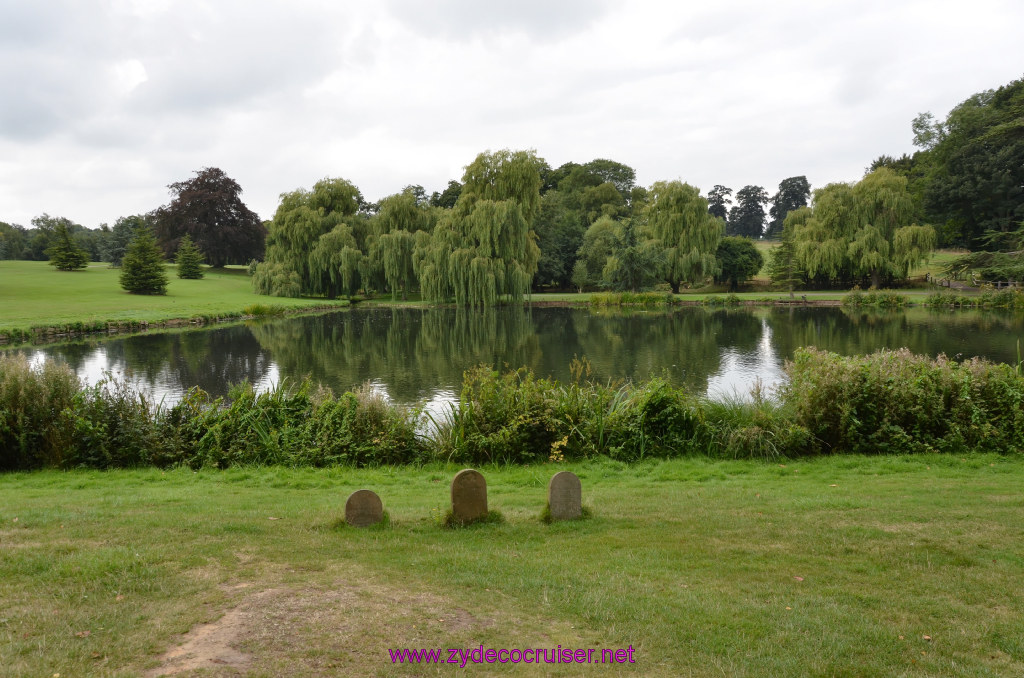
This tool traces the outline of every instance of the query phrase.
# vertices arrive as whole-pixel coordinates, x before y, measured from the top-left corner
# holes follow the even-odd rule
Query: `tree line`
[[[547,289],[638,289],[663,286],[674,291],[712,279],[735,286],[759,271],[763,262],[751,238],[781,238],[768,264],[774,281],[785,286],[877,286],[900,281],[937,246],[957,245],[984,249],[983,256],[960,265],[1016,267],[1023,276],[1024,226],[1024,80],[974,95],[952,110],[943,122],[926,113],[913,120],[914,139],[920,150],[912,156],[876,158],[859,182],[829,184],[813,191],[805,175],[786,178],[772,197],[762,186],[748,185],[736,191],[718,184],[705,194],[681,181],[661,181],[648,188],[636,185],[634,168],[607,158],[552,167],[532,151],[503,150],[478,154],[461,179],[430,195],[417,184],[371,204],[353,183],[341,178],[325,178],[310,188],[283,193],[273,219],[264,223],[241,201],[239,185],[218,168],[204,168],[194,178],[169,185],[172,202],[144,215],[129,216],[94,230],[45,214],[33,220],[31,229],[0,223],[0,258],[46,259],[55,241],[67,251],[57,268],[80,265],[84,258],[118,265],[139,230],[151,230],[165,257],[173,256],[187,235],[210,265],[250,264],[255,290],[263,294],[342,296],[379,293],[405,297],[414,292],[431,301],[452,301],[460,305],[486,305]]]

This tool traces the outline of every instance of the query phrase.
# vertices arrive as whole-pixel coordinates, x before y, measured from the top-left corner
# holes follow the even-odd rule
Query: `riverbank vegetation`
[[[790,458],[817,454],[1004,451],[1024,450],[1024,379],[1019,368],[974,359],[960,363],[917,356],[903,350],[847,358],[813,349],[799,349],[787,367],[788,381],[774,398],[757,388],[749,400],[712,401],[656,378],[642,383],[601,383],[590,380],[587,361],[574,362],[571,380],[563,384],[523,369],[498,374],[483,366],[466,372],[457,404],[434,416],[390,403],[369,387],[338,395],[304,382],[257,393],[249,383],[236,386],[227,397],[214,399],[196,388],[171,407],[160,407],[122,382],[109,378],[86,388],[65,365],[49,361],[33,368],[24,356],[0,355],[0,469],[157,466],[226,467],[245,464],[307,466],[408,464],[439,460],[467,463],[526,463],[608,457],[625,461],[698,455],[720,458]]]

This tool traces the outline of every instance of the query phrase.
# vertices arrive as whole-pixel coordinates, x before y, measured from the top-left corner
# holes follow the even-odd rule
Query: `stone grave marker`
[[[488,512],[486,482],[483,475],[478,471],[471,469],[464,469],[455,476],[451,484],[451,497],[453,516],[455,520],[461,523],[468,523],[485,517]]]
[[[376,524],[383,520],[383,508],[382,501],[376,493],[367,489],[361,489],[352,493],[346,501],[345,510],[345,519],[347,524],[357,527],[364,527]]]
[[[573,472],[563,471],[553,475],[549,483],[548,492],[548,504],[552,520],[567,520],[580,518],[582,514],[582,496],[581,481]]]

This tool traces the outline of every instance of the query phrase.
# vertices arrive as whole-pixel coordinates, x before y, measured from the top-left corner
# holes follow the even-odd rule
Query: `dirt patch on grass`
[[[159,666],[146,672],[147,678],[194,675],[228,677],[248,675],[373,675],[390,669],[389,648],[467,647],[492,633],[496,625],[493,615],[468,610],[437,594],[381,585],[363,580],[346,579],[327,586],[261,585],[242,583],[223,588],[236,602],[217,620],[197,626],[181,638],[181,644],[159,656]],[[502,618],[502,632],[516,634],[516,620]]]

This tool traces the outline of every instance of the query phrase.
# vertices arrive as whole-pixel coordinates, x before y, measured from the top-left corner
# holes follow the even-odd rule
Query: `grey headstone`
[[[580,479],[573,472],[563,471],[555,474],[550,480],[548,490],[548,503],[552,520],[561,520],[576,519],[582,517],[582,492]]]
[[[346,501],[345,510],[345,519],[348,524],[357,527],[364,527],[376,524],[383,520],[383,508],[382,501],[376,493],[367,489],[361,489],[352,493]]]
[[[454,476],[451,486],[451,498],[453,515],[456,521],[465,523],[480,519],[486,516],[488,512],[486,482],[483,475],[474,469],[464,469]]]

